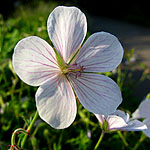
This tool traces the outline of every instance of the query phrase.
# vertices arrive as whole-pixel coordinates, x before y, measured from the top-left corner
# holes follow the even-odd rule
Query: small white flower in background
[[[40,28],[39,26],[37,30],[39,31],[37,32],[39,32],[43,31],[42,30],[41,26]]]
[[[21,102],[24,103],[24,102],[29,100],[30,99],[26,96],[22,98],[21,97]]]
[[[4,112],[7,106],[8,108],[9,104],[8,102],[5,103],[3,103],[0,109],[0,114],[4,114]]]
[[[136,110],[132,115],[132,119],[144,119],[143,123],[146,124],[147,128],[147,129],[142,132],[144,132],[146,136],[150,137],[150,99],[146,99],[142,101],[139,106]]]
[[[104,131],[118,130],[131,131],[144,131],[142,130],[147,129],[146,125],[142,122],[137,120],[130,121],[129,118],[129,114],[124,112],[120,110],[116,110],[113,114],[106,116],[98,114],[95,114],[95,115],[100,123],[101,123],[101,126]]]
[[[55,8],[49,16],[47,23],[48,33],[50,38],[54,45],[54,49],[44,40],[35,36],[30,36],[19,41],[14,50],[13,59],[13,67],[18,76],[26,83],[33,86],[40,86],[37,91],[35,96],[37,109],[40,117],[54,128],[61,129],[68,127],[74,120],[77,112],[75,94],[76,94],[82,105],[88,110],[93,113],[99,113],[107,115],[115,111],[118,106],[122,102],[122,98],[120,90],[117,84],[111,79],[96,72],[109,72],[116,68],[121,62],[123,55],[123,49],[120,43],[116,37],[106,32],[99,32],[91,35],[81,48],[81,45],[87,33],[87,23],[85,15],[76,7],[68,7],[60,6]]]
[[[134,56],[129,59],[131,60],[127,60],[126,59],[125,64],[128,65],[135,62],[136,61],[136,57]]]
[[[88,130],[87,135],[88,138],[91,138],[91,130]]]

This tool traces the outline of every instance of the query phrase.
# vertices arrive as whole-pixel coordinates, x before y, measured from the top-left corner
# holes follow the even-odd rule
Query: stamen
[[[63,74],[68,76],[72,75],[76,77],[76,78],[82,75],[80,74],[83,72],[84,68],[84,66],[81,66],[76,63],[70,66],[69,64],[66,68],[65,67],[62,71]]]

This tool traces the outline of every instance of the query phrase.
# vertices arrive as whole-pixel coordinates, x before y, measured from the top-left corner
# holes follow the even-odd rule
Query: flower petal
[[[146,118],[150,116],[150,99],[147,99],[143,100],[136,111],[132,114],[133,118]]]
[[[150,137],[150,117],[148,118],[146,118],[143,122],[145,125],[146,123],[147,129],[144,130],[145,135],[148,137]]]
[[[72,89],[67,79],[63,76],[57,75],[59,76],[55,76],[50,80],[45,83],[39,87],[36,93],[36,103],[37,109],[41,118],[50,125],[54,128],[59,129],[67,128],[74,120],[76,115],[76,102],[74,94]]]
[[[13,67],[18,76],[26,83],[33,86],[37,86],[42,84],[43,83],[48,79],[52,77],[55,73],[59,71],[59,67],[57,65],[56,57],[54,51],[50,45],[47,42],[40,38],[35,36],[32,36],[25,38],[20,41],[19,41],[14,50],[12,63],[13,61]]]
[[[98,120],[101,124],[102,125],[105,119],[105,116],[100,114],[94,114]]]
[[[82,105],[88,110],[93,113],[98,114],[102,114],[107,115],[114,112],[119,105],[122,101],[122,98],[120,90],[117,84],[111,79],[103,75],[98,74],[86,73],[82,73],[81,76],[77,77],[77,78],[74,76],[73,75],[68,77],[70,81],[72,84],[74,90]]]
[[[120,130],[131,131],[142,131],[148,128],[147,127],[143,122],[142,122],[138,120],[133,120],[129,122],[128,121],[128,126],[120,128]]]
[[[119,110],[117,110],[113,113],[111,114],[114,115],[121,117],[125,122],[127,122],[129,121],[129,114],[124,112],[125,111],[122,111],[118,109]]]
[[[58,7],[57,7],[53,10],[48,19],[47,25],[48,29],[48,33],[52,42],[53,42],[55,48],[64,59],[65,62],[67,63],[67,62],[71,56],[80,46],[86,35],[87,29],[87,23],[85,15],[77,8],[75,7],[68,7],[60,6]]]
[[[97,32],[99,33],[92,34],[80,50],[77,56],[76,61],[77,64],[80,64],[80,66],[84,66],[84,71],[91,72],[106,72],[111,71],[117,67],[120,64],[123,57],[123,49],[120,43],[116,37],[108,33],[104,32]]]
[[[142,118],[139,112],[139,108],[138,107],[132,115],[132,118],[130,119],[138,119]]]
[[[127,124],[124,119],[118,116],[114,115],[109,115],[106,120],[107,120],[109,128],[109,130],[120,130],[120,128],[128,126],[127,125]]]

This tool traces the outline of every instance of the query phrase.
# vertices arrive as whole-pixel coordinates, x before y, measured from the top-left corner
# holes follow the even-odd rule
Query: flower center
[[[68,65],[64,68],[61,70],[64,75],[72,75],[76,77],[76,79],[79,75],[80,76],[84,69],[84,67],[79,65],[75,63],[76,64],[70,65],[72,66]]]

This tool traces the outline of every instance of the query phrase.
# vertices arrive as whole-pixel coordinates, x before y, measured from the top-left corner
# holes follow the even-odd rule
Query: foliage
[[[48,36],[47,32],[46,23],[47,18],[50,12],[57,4],[53,3],[52,4],[48,3],[49,4],[40,3],[39,7],[34,8],[36,9],[28,8],[27,6],[21,7],[14,13],[14,17],[4,20],[2,15],[0,15],[0,150],[4,150],[9,148],[11,135],[14,130],[21,127],[26,128],[30,125],[31,119],[36,111],[35,100],[34,96],[37,88],[30,87],[21,81],[16,75],[13,70],[11,61],[13,50],[17,42],[21,39],[28,36],[33,35],[39,36],[51,43]],[[62,130],[56,130],[52,128],[44,122],[38,118],[34,126],[31,136],[27,140],[25,147],[25,149],[42,150],[59,150],[63,149],[65,150],[70,149],[89,150],[93,149],[97,142],[101,132],[99,124],[95,116],[83,108],[77,100],[78,108],[78,113],[75,121],[69,128]],[[149,71],[147,67],[142,64],[142,66],[145,70],[137,83],[133,77],[133,72],[135,67],[135,63],[131,63],[131,59],[134,54],[134,50],[127,51],[126,49],[125,54],[124,61],[118,68],[118,69],[112,72],[106,73],[106,75],[111,77],[117,82],[120,87],[125,101],[121,104],[120,108],[127,111],[131,114],[135,110],[139,103],[138,101],[138,97],[135,97],[134,92],[135,87],[139,86],[141,82],[147,78],[150,79]],[[113,132],[109,134],[106,134],[101,144],[101,149],[112,149],[121,150],[132,149],[136,144],[141,142],[139,140],[142,134],[141,132],[122,132],[123,137],[127,141],[128,145],[124,144],[120,136],[117,132]],[[139,144],[139,149],[146,150],[149,145],[149,139],[147,138]],[[20,134],[17,139],[21,139],[24,135]]]

